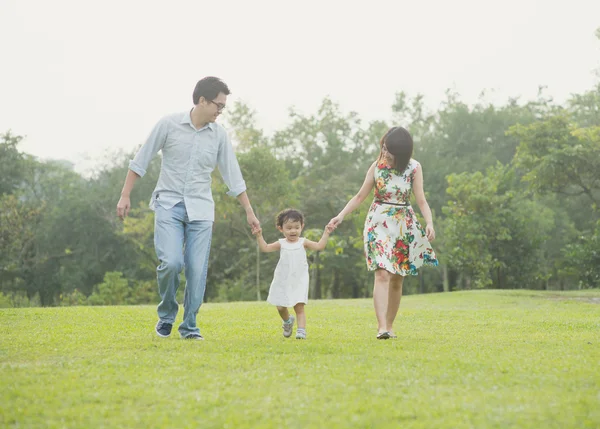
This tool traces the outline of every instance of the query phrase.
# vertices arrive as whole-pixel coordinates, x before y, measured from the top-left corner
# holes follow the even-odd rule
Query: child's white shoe
[[[305,329],[299,328],[298,330],[297,328],[296,339],[306,339],[306,333]]]
[[[282,325],[283,331],[283,336],[287,338],[291,336],[295,319],[295,317],[294,316],[290,316],[289,321],[285,322],[284,321]]]

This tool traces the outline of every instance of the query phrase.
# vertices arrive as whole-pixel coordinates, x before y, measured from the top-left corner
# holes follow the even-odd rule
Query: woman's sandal
[[[381,332],[383,333],[378,333],[376,338],[380,340],[382,339],[386,340],[390,338],[390,333],[388,332]]]

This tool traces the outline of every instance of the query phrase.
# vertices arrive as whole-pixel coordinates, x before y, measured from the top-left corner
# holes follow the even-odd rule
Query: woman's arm
[[[422,167],[420,165],[416,168],[413,185],[413,190],[416,200],[418,206],[421,212],[425,219],[426,223],[426,234],[429,241],[433,241],[435,238],[435,232],[433,226],[432,214],[424,193],[424,189]]]
[[[346,215],[351,213],[360,206],[367,196],[369,195],[375,184],[374,174],[376,163],[373,163],[367,173],[364,181],[358,193],[351,199],[349,201],[340,213],[329,222],[328,226],[334,229],[341,223]]]

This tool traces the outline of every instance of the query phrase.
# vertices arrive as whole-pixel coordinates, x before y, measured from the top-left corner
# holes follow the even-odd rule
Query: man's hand
[[[117,215],[122,221],[127,216],[128,216],[130,209],[131,205],[129,197],[124,197],[122,196],[119,201],[117,205]]]
[[[248,213],[247,216],[247,221],[251,228],[252,233],[255,234],[256,231],[260,230],[260,223],[259,221],[254,214],[255,213]]]

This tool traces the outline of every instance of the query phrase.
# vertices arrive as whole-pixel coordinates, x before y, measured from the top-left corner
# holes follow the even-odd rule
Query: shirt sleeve
[[[142,177],[146,174],[146,170],[152,159],[164,146],[167,136],[167,122],[165,118],[162,118],[155,126],[144,144],[137,153],[134,158],[129,164],[129,169]]]
[[[246,185],[241,172],[233,147],[227,134],[223,131],[219,147],[218,158],[218,165],[219,171],[225,183],[229,189],[228,195],[235,197],[246,191]]]

